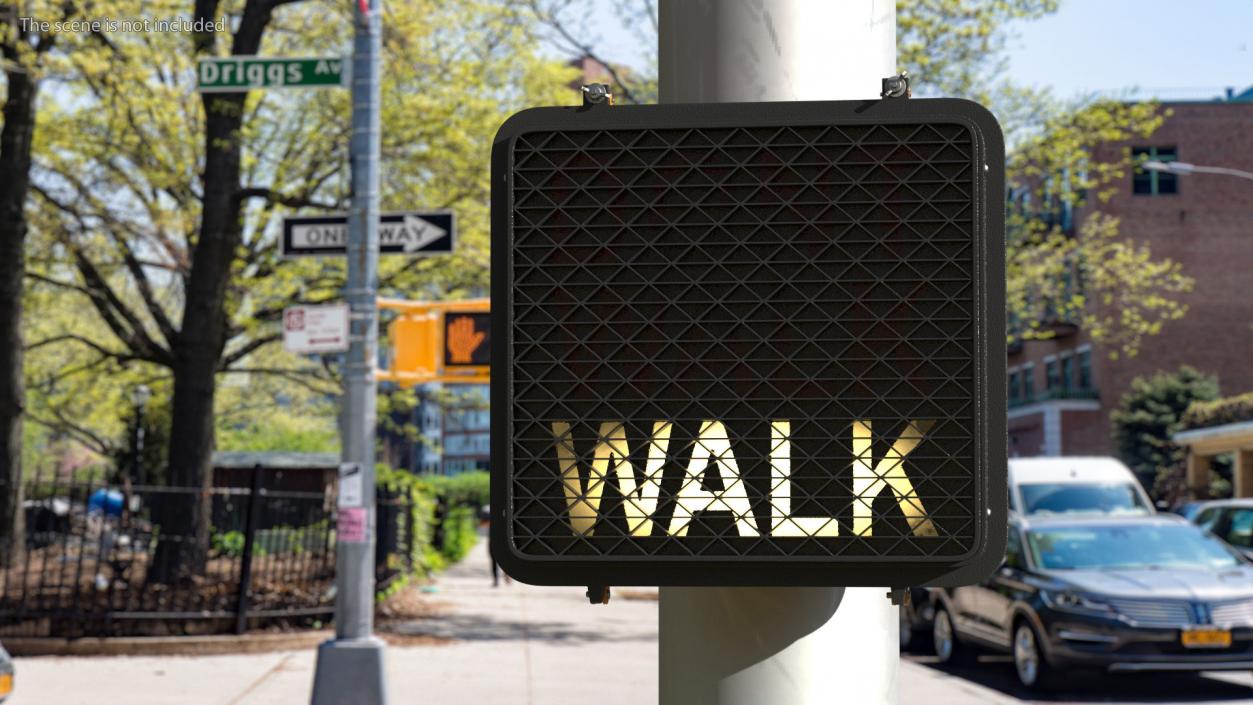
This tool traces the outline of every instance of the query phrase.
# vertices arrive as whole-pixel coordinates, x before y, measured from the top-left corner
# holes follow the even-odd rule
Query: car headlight
[[[1039,595],[1048,606],[1059,610],[1098,615],[1114,615],[1113,607],[1097,598],[1073,591],[1064,591],[1042,590]]]

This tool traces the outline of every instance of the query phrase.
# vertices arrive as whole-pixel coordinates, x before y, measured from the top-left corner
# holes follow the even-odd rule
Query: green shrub
[[[1172,441],[1172,436],[1182,428],[1181,417],[1191,404],[1216,399],[1220,393],[1216,377],[1185,366],[1174,372],[1159,372],[1150,376],[1135,378],[1118,406],[1111,414],[1113,437],[1122,459],[1139,477],[1156,499],[1177,500],[1183,491],[1183,467],[1186,451]]]
[[[466,556],[477,540],[477,510],[466,506],[456,506],[450,508],[445,515],[442,535],[443,539],[440,549],[441,553],[449,563],[457,562]]]
[[[376,472],[377,486],[399,496],[407,505],[410,513],[408,525],[414,528],[407,558],[416,576],[432,574],[465,557],[477,541],[478,518],[481,507],[488,503],[490,480],[487,472],[476,472],[453,476],[421,476],[379,465]],[[387,594],[385,590],[375,597],[382,599]],[[392,580],[392,589],[399,583]]]
[[[214,532],[211,537],[211,549],[221,555],[228,556],[233,558],[242,556],[245,546],[246,538],[243,532],[233,530],[225,532]]]
[[[488,472],[477,471],[448,476],[420,476],[421,481],[432,487],[440,500],[448,506],[462,506],[471,507],[476,511],[490,503],[490,476]]]
[[[1253,392],[1247,392],[1239,395],[1208,401],[1194,401],[1183,414],[1181,424],[1184,429],[1191,429],[1253,421]]]

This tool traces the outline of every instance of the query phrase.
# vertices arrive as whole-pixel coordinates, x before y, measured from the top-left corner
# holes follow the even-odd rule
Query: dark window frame
[[[1076,384],[1078,389],[1083,390],[1091,390],[1095,387],[1094,383],[1092,363],[1092,352],[1090,348],[1081,349],[1076,352]]]
[[[1141,196],[1175,195],[1179,194],[1179,180],[1177,174],[1142,169],[1139,165],[1142,161],[1152,161],[1169,162],[1178,160],[1178,148],[1173,145],[1168,146],[1155,146],[1133,147],[1131,151],[1132,159],[1135,165],[1132,176],[1132,195]]]

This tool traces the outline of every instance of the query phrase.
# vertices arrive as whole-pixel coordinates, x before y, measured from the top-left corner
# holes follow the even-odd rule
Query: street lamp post
[[[1144,170],[1181,175],[1200,173],[1224,175],[1253,180],[1253,172],[1233,168],[1196,165],[1187,162],[1171,161],[1167,162],[1159,161],[1146,161],[1140,165]]]
[[[145,431],[144,416],[147,405],[151,398],[151,389],[146,385],[140,384],[131,391],[131,399],[134,410],[135,428],[132,450],[132,463],[129,481],[143,485],[145,480],[142,469],[142,460],[145,438]]]

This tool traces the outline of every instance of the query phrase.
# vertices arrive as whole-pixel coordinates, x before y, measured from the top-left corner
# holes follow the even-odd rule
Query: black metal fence
[[[36,478],[24,487],[25,546],[0,573],[0,637],[61,637],[238,633],[251,629],[313,626],[330,620],[334,608],[335,534],[333,490],[306,492],[266,488],[262,469],[256,470],[249,488],[204,488],[127,486]],[[413,533],[406,498],[381,492],[379,508],[378,581],[382,585],[414,569],[408,540]],[[171,579],[158,564],[163,542],[196,544],[194,568]],[[169,516],[169,506],[196,506],[196,501],[209,512],[210,524],[207,540]]]

